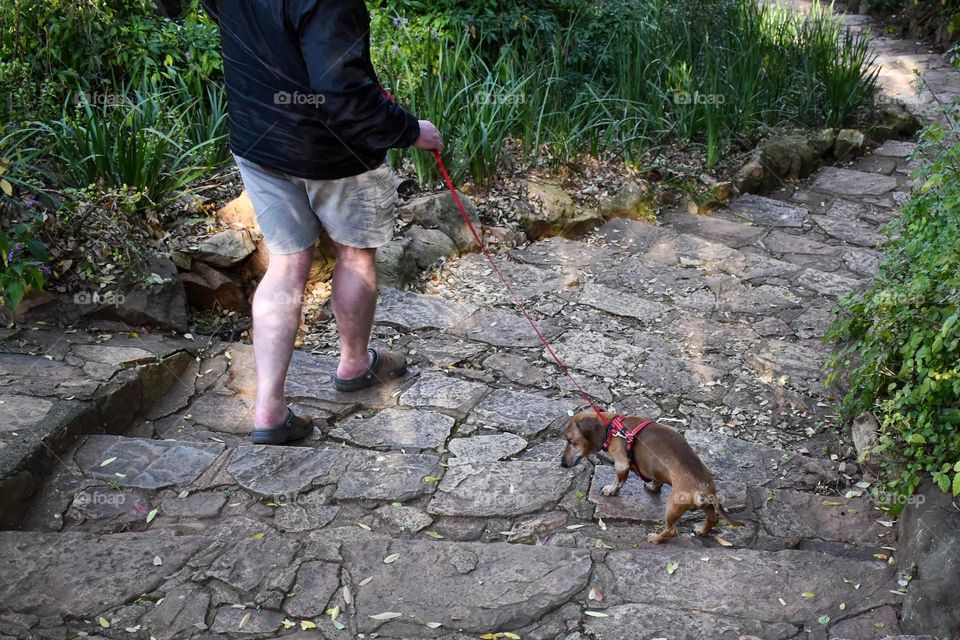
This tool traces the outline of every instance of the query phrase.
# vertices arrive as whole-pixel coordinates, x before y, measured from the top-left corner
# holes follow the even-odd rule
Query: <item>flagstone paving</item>
[[[645,541],[662,519],[665,495],[648,494],[634,477],[614,499],[599,495],[613,471],[604,455],[568,470],[560,467],[560,427],[584,402],[551,360],[479,254],[449,262],[422,294],[383,289],[374,341],[409,353],[411,373],[386,386],[351,394],[333,391],[334,352],[296,353],[286,389],[295,409],[314,415],[318,429],[297,447],[252,446],[247,439],[254,387],[253,354],[248,345],[34,327],[4,334],[0,365],[0,491],[4,528],[0,538],[0,638],[467,638],[506,631],[522,638],[881,638],[899,634],[898,568],[885,560],[896,546],[896,529],[866,498],[844,497],[860,477],[848,444],[830,430],[834,397],[825,386],[827,347],[821,342],[836,298],[865,286],[876,269],[885,237],[880,230],[908,190],[911,142],[891,141],[849,166],[823,168],[808,180],[764,196],[742,196],[711,217],[670,211],[655,224],[615,219],[582,240],[550,238],[499,256],[504,270],[582,386],[605,408],[652,417],[682,432],[716,476],[721,499],[744,527],[720,527],[707,539],[692,535],[697,513],[682,520],[679,537],[657,547]],[[909,95],[906,44],[880,38],[883,84]],[[939,55],[920,59],[949,93],[960,84]]]

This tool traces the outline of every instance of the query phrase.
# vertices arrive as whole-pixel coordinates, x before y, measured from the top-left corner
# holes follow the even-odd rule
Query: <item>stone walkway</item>
[[[607,460],[561,469],[559,428],[582,403],[509,303],[489,266],[475,254],[449,264],[425,294],[383,290],[375,341],[410,353],[414,371],[391,387],[353,394],[332,391],[333,356],[297,352],[286,390],[298,409],[317,416],[321,429],[301,447],[250,446],[246,436],[254,387],[251,347],[150,336],[72,333],[41,326],[5,334],[0,362],[0,501],[6,530],[0,534],[0,638],[319,638],[637,638],[881,638],[899,634],[900,591],[894,525],[864,497],[849,445],[830,433],[833,401],[824,387],[826,348],[821,342],[836,297],[864,286],[880,259],[878,227],[893,218],[908,189],[910,143],[889,142],[850,167],[828,167],[771,197],[743,196],[712,217],[670,211],[655,225],[616,219],[582,242],[552,238],[500,256],[503,267],[572,369],[596,400],[621,412],[652,417],[682,432],[716,476],[723,502],[746,526],[700,540],[685,519],[678,538],[658,547],[645,542],[663,516],[662,497],[648,495],[633,477],[617,499],[598,496],[613,471]],[[937,83],[949,94],[960,82],[938,55],[915,56],[910,44],[880,39],[885,85],[897,85],[913,63],[934,66]]]

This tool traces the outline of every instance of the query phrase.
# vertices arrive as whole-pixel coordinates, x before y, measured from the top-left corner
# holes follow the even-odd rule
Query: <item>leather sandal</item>
[[[312,433],[314,424],[312,418],[295,415],[288,406],[288,415],[282,424],[274,428],[254,429],[250,435],[254,444],[280,445],[303,439]]]
[[[407,370],[407,363],[405,357],[401,353],[389,351],[379,351],[375,349],[369,349],[371,356],[371,362],[366,371],[358,376],[346,379],[334,376],[334,386],[337,390],[346,392],[357,391],[402,376]]]

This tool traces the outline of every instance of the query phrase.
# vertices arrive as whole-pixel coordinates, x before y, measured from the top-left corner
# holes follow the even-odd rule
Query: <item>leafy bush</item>
[[[842,300],[840,317],[826,336],[840,347],[833,358],[831,379],[849,378],[850,389],[841,402],[842,415],[848,419],[863,411],[874,411],[881,425],[879,452],[885,456],[884,477],[893,490],[910,495],[924,477],[930,477],[944,491],[960,494],[960,296],[960,132],[956,124],[949,130],[933,124],[924,134],[919,157],[933,158],[914,175],[922,183],[891,228],[901,234],[888,247],[877,278],[865,293]]]
[[[0,308],[12,312],[18,305],[26,293],[42,290],[49,269],[46,265],[49,259],[49,254],[45,245],[34,237],[32,231],[33,223],[19,223],[10,230],[0,229],[0,284]]]

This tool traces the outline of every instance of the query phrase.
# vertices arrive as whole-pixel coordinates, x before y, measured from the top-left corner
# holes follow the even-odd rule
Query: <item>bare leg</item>
[[[334,243],[337,254],[333,277],[332,294],[332,305],[340,336],[341,356],[336,375],[341,378],[352,378],[364,373],[372,361],[368,349],[377,299],[376,249],[360,249]]]
[[[287,415],[287,407],[284,395],[284,384],[301,318],[302,297],[315,250],[311,248],[294,254],[271,254],[267,271],[255,293],[252,308],[257,385],[257,390],[254,423],[256,428],[268,428],[280,424]]]

